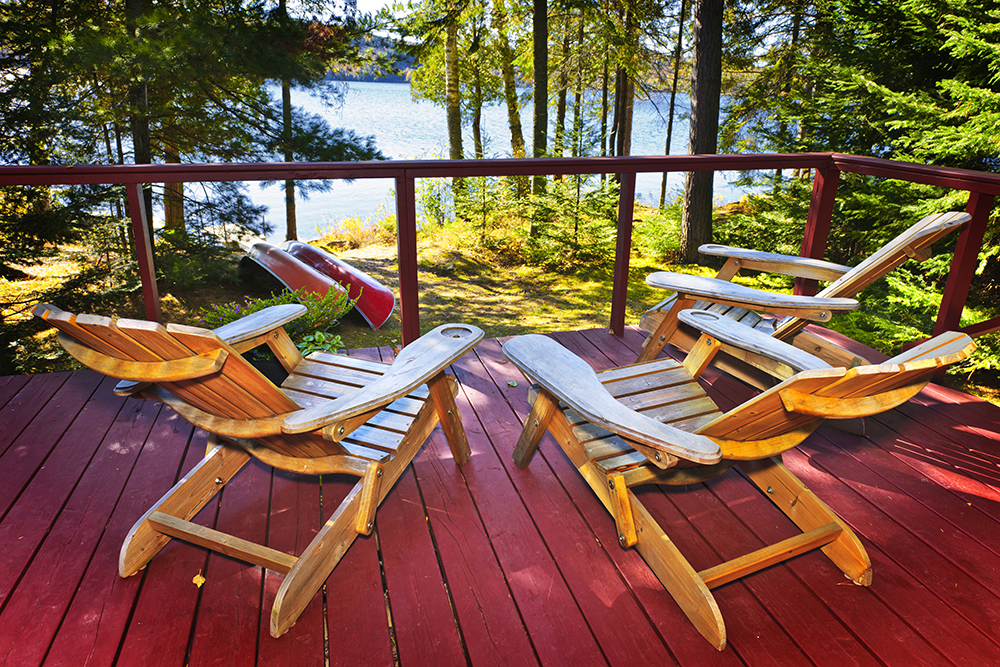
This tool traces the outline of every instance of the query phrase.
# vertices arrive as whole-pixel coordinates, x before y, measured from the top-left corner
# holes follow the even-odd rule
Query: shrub
[[[256,298],[246,297],[244,301],[215,304],[209,309],[201,309],[201,321],[208,328],[216,328],[273,305],[300,303],[308,308],[306,313],[285,325],[285,330],[294,341],[302,340],[308,335],[320,331],[325,331],[337,324],[340,318],[354,306],[354,301],[349,300],[346,292],[330,290],[323,296],[302,289],[282,292],[269,298]]]

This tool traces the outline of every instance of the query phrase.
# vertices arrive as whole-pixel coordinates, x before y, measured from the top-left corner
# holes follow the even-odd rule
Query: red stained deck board
[[[413,470],[409,467],[384,501],[378,512],[378,534],[399,654],[401,663],[417,661],[430,665],[457,665],[465,662],[464,648],[451,608],[445,582],[438,563]]]
[[[579,511],[596,538],[592,544],[586,545],[585,549],[603,549],[640,604],[653,630],[667,646],[674,659],[684,664],[713,665],[742,664],[733,652],[719,653],[706,642],[688,621],[639,554],[634,549],[624,550],[619,547],[613,519],[551,437],[546,435],[529,470],[545,462],[552,468],[559,481],[573,499]],[[527,383],[516,367],[506,362],[500,350],[480,345],[477,352],[507,403],[513,407],[522,421],[528,412],[527,397]],[[511,387],[508,382],[517,382],[517,387]]]
[[[413,466],[419,482],[421,495],[435,539],[435,546],[441,561],[469,660],[476,665],[537,664],[538,660],[511,591],[466,478],[490,463],[491,447],[479,447],[473,430],[481,432],[475,419],[475,410],[462,387],[456,399],[473,451],[472,458],[461,467],[457,466],[441,429],[436,429],[415,459]]]
[[[761,631],[757,628],[743,628],[744,614],[729,614],[725,604],[730,587],[734,596],[750,593],[789,637],[813,662],[843,664],[876,664],[873,656],[856,645],[851,634],[825,606],[815,598],[805,584],[796,578],[785,568],[778,566],[742,579],[736,586],[726,586],[715,591],[735,648],[744,656],[746,644],[757,646],[752,637]],[[669,490],[666,495],[683,516],[690,517],[691,524],[718,557],[716,561],[696,565],[696,570],[733,559],[800,532],[789,524],[783,534],[772,541],[759,536],[733,514],[732,506],[738,506],[747,513],[762,513],[770,503],[751,483],[743,481],[739,496],[727,504],[711,492],[711,483]],[[826,580],[829,585],[835,585],[844,579],[836,567],[829,567]],[[721,477],[738,478],[739,474],[731,470]],[[813,553],[805,558],[824,558],[819,553]],[[787,655],[779,646],[777,653]]]
[[[609,663],[626,664],[638,658],[655,662],[668,661],[672,658],[643,610],[617,571],[613,562],[596,541],[594,535],[558,479],[539,456],[527,470],[518,470],[510,458],[520,427],[496,429],[491,441],[545,540],[578,605]],[[492,341],[484,341],[476,350],[477,356],[488,366],[503,359],[497,345]],[[488,404],[506,415],[497,419],[482,419],[488,430],[490,424],[513,420],[519,425],[520,419],[511,413],[506,401],[492,400]],[[496,384],[484,384],[473,389],[486,395],[499,393]],[[482,374],[474,372],[468,375],[470,383]],[[626,634],[617,629],[623,626],[631,629]],[[526,393],[528,383],[522,383],[519,388]]]
[[[399,660],[403,663],[419,660],[428,665],[451,665],[465,662],[465,647],[455,616],[446,578],[438,561],[438,553],[433,537],[433,528],[428,517],[414,467],[411,463],[398,480],[377,511],[376,518],[379,545],[384,572],[388,603],[392,616]],[[391,352],[387,349],[380,351],[386,362],[391,361]],[[369,350],[370,357],[374,358],[376,350]]]
[[[89,371],[74,374],[56,391],[0,456],[0,516],[5,515],[15,500],[45,460],[101,382],[102,376]],[[26,407],[26,411],[30,411],[32,407]]]
[[[520,491],[513,483],[502,456],[509,458],[520,424],[508,408],[496,405],[496,387],[483,373],[481,364],[472,356],[466,355],[453,366],[466,396],[474,396],[475,420],[465,425],[473,455],[462,470],[514,599],[539,660],[544,665],[577,664],[602,664],[605,660],[584,618],[529,512]],[[506,443],[499,452],[494,447],[501,441]]]
[[[100,448],[75,487],[65,479],[47,489],[50,493],[65,486],[72,494],[32,559],[28,568],[0,615],[0,664],[32,665],[40,663],[72,600],[103,533],[106,524],[159,411],[159,405],[148,402],[130,401],[118,414],[114,425],[100,444]],[[8,526],[16,527],[25,519],[14,510],[0,526],[0,541],[7,546],[5,562],[15,561],[14,554],[26,540],[9,534]],[[39,500],[22,496],[21,502]],[[107,402],[109,407],[118,406],[119,402]],[[38,475],[29,488],[40,482]]]
[[[603,664],[631,652],[631,664],[841,664],[876,659],[892,666],[922,662],[976,665],[1000,663],[1000,644],[989,631],[998,619],[994,565],[1000,549],[991,528],[998,522],[1000,410],[933,386],[907,405],[869,421],[866,439],[823,428],[804,447],[785,456],[792,470],[851,524],[868,548],[874,567],[874,587],[854,587],[821,553],[813,552],[716,590],[730,633],[730,648],[719,654],[700,638],[635,551],[618,548],[611,517],[548,436],[528,472],[517,470],[508,460],[526,411],[527,383],[490,340],[456,365],[462,386],[458,400],[474,452],[469,464],[456,467],[439,429],[424,446],[408,475],[416,474],[395,519],[409,525],[413,513],[436,550],[433,567],[402,563],[448,586],[454,612],[445,619],[460,633],[470,664]],[[123,581],[116,573],[118,551],[127,528],[175,481],[191,428],[155,403],[137,403],[151,407],[132,419],[121,411],[91,461],[65,461],[66,436],[51,441],[42,462],[28,469],[21,500],[61,469],[68,487],[41,501],[48,536],[35,540],[34,558],[0,612],[0,646],[13,616],[32,629],[32,641],[19,641],[6,662],[110,665],[136,659],[197,664],[218,656],[243,664],[275,665],[314,664],[323,658],[323,621],[330,627],[330,664],[393,664],[375,537],[358,538],[327,583],[330,611],[324,619],[318,595],[291,631],[276,641],[268,635],[268,612],[281,577],[183,543],[172,544],[140,575]],[[685,554],[710,565],[760,541],[770,542],[795,532],[786,518],[735,471],[685,492],[641,489]],[[41,413],[62,411],[78,374],[0,380],[0,451],[12,444]],[[273,472],[269,546],[299,553],[318,527],[318,480]],[[599,368],[631,363],[644,337],[630,328],[622,339],[597,329],[553,336]],[[710,368],[701,382],[724,408],[754,394],[754,390]],[[206,588],[190,597],[192,572],[172,573],[167,565],[185,554],[208,564]],[[156,607],[176,612],[163,597],[165,580],[170,592],[190,600],[175,622],[135,626]],[[605,625],[620,632],[620,606],[639,642],[659,642],[662,652],[653,654],[602,634]],[[333,500],[354,482],[347,477],[322,480],[327,514]],[[81,427],[94,415],[64,417],[62,430],[80,430],[80,443],[98,439]],[[259,578],[243,587],[211,578],[227,569]],[[134,459],[143,419],[148,423],[161,410],[145,449]],[[76,399],[76,411],[108,394],[104,385],[89,397]],[[205,443],[194,441],[185,469],[200,457]],[[398,633],[411,616],[401,606],[394,619]],[[0,531],[11,528],[20,500],[0,523]],[[242,610],[236,607],[249,589],[259,596]],[[243,629],[239,614],[258,618],[252,631]],[[233,636],[209,646],[227,622]],[[587,559],[604,565],[579,575]],[[224,493],[218,521],[226,521],[227,501]],[[517,649],[499,656],[493,648],[514,645]],[[246,481],[247,467],[226,491]],[[581,642],[593,649],[571,656]],[[613,598],[612,611],[594,609]],[[272,519],[293,512],[289,522]]]
[[[489,536],[465,481],[465,470],[457,468],[443,433],[436,431],[414,463],[424,501],[435,536],[435,543],[443,565],[470,661],[476,665],[530,665],[539,662],[512,596],[508,582],[490,542]],[[473,411],[460,396],[458,401],[460,412],[464,415]],[[464,466],[476,465],[470,461]]]
[[[321,482],[319,477],[274,470],[272,474],[271,501],[270,507],[271,517],[267,543],[269,547],[295,555],[301,554],[319,530],[322,520],[320,508]],[[310,666],[319,664],[324,651],[322,594],[317,594],[309,603],[293,627],[278,639],[270,637],[270,611],[276,594],[283,580],[283,576],[270,571],[264,571],[263,611],[260,619],[258,665],[280,665],[284,667]],[[354,561],[354,552],[358,547],[357,540],[327,582],[327,594],[333,605],[340,604],[341,586],[337,584],[339,574]],[[345,644],[343,634],[331,630],[331,664],[337,664],[334,659]],[[366,631],[365,638],[374,638],[377,634],[373,626],[370,634]],[[364,619],[358,619],[358,627],[369,628]],[[349,643],[360,647],[363,642],[357,641]]]
[[[203,575],[206,580],[201,589],[189,661],[193,665],[227,664],[235,666],[256,664],[260,625],[263,569],[211,551]],[[252,459],[224,488],[220,496],[216,530],[259,544],[266,542],[271,475],[271,468]]]
[[[118,559],[122,543],[136,520],[175,483],[193,429],[169,410],[162,408],[109,518],[103,534],[47,655],[45,664],[79,667],[85,665],[112,665],[121,643],[136,597],[149,569],[127,579],[118,577]]]
[[[853,490],[865,502],[853,502],[844,519],[861,524],[863,515],[867,524],[862,529],[863,534],[880,547],[885,549],[891,540],[892,553],[898,562],[923,581],[935,579],[932,589],[949,596],[951,605],[986,632],[1000,624],[1000,601],[995,593],[999,583],[986,577],[978,581],[973,573],[1000,570],[1000,558],[904,494],[894,491],[891,486],[848,457],[826,448],[821,449],[811,443],[804,443],[798,449],[808,457],[812,469],[825,472],[836,471],[843,485]],[[853,500],[846,492],[840,490],[840,499]]]
[[[45,406],[62,385],[72,377],[72,373],[65,372],[41,375],[27,376],[28,382],[10,382],[10,388],[21,386],[14,395],[6,398],[4,407],[0,410],[0,455],[4,454],[26,427]]]
[[[865,445],[856,446],[857,441],[849,436],[829,429],[824,431],[827,440],[838,446],[844,455],[854,459],[871,470],[893,487],[906,494],[935,514],[935,525],[942,530],[958,530],[975,540],[983,547],[992,551],[994,557],[1000,555],[1000,508],[993,502],[985,502],[976,507],[962,496],[931,480],[912,466],[904,459],[893,455],[896,446],[903,438],[875,420],[869,420]],[[936,542],[940,542],[940,535],[932,528]],[[918,430],[915,426],[904,430],[912,432]],[[988,486],[980,492],[988,493]],[[994,502],[999,494],[993,493]]]
[[[181,664],[185,659],[194,626],[196,609],[202,591],[192,582],[195,576],[206,571],[208,551],[175,539],[169,542],[148,565],[139,594],[128,625],[117,661],[121,665],[141,664],[150,667]],[[207,439],[205,432],[195,430],[179,476],[187,474],[204,456]],[[214,528],[219,506],[210,502],[191,521]]]
[[[46,463],[29,481],[0,524],[0,544],[8,545],[0,562],[0,609],[17,579],[31,561],[35,551],[59,516],[63,505],[118,415],[124,399],[109,400],[105,397],[94,397],[85,404],[54,448]],[[115,382],[107,379],[102,389],[110,392]]]
[[[938,646],[947,655],[949,646],[960,642],[981,665],[995,662],[996,646],[890,560],[878,549],[867,543],[867,550],[873,562],[873,587],[866,588],[855,585],[844,577],[837,568],[819,553],[813,553],[788,561],[783,568],[789,575],[799,579],[844,623],[859,644],[866,647],[887,664],[916,664],[930,656],[943,661],[941,654],[929,648],[927,643]],[[723,475],[709,483],[711,490],[731,507],[740,519],[765,540],[775,541],[787,535],[790,523],[779,510],[768,503],[763,508],[749,507],[739,502],[744,492],[738,476]],[[921,610],[933,610],[930,614],[921,614]],[[755,575],[745,580],[753,581]]]
[[[34,377],[44,377],[41,376],[17,375],[15,376],[6,376],[0,377],[0,415],[4,414],[3,409],[6,404],[10,400]]]

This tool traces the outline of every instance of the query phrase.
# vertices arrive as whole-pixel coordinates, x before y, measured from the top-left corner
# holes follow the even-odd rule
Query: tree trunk
[[[130,120],[135,164],[151,164],[151,140],[148,113],[148,96],[147,85],[140,72],[137,80],[129,87],[129,100],[131,108]],[[146,11],[143,0],[126,0],[126,17],[128,30],[133,39],[137,39],[136,24]],[[143,188],[143,203],[146,211],[147,231],[151,245],[153,244],[152,189],[147,183]]]
[[[609,71],[608,56],[605,54],[602,79],[601,120],[600,140],[601,144],[601,156],[605,158],[608,154],[608,114],[609,110],[608,97]],[[601,173],[600,180],[602,188],[606,185],[607,174]]]
[[[523,158],[527,157],[526,149],[521,124],[515,73],[513,62],[514,55],[506,35],[507,19],[506,10],[502,0],[496,0],[494,4],[494,25],[497,31],[498,47],[504,90],[504,97],[507,109],[508,123],[511,138],[512,154],[514,158]],[[516,196],[521,199],[528,194],[528,180],[526,176],[514,176]]]
[[[577,41],[577,76],[575,88],[573,131],[572,135],[573,145],[572,156],[577,157],[583,155],[583,118],[582,113],[583,91],[583,60],[582,56],[584,36],[585,18],[581,12],[578,28]]]
[[[619,68],[616,75],[615,128],[614,134],[615,148],[615,155],[621,156],[630,155],[632,117],[634,97],[634,82],[625,68]]]
[[[681,0],[678,22],[678,36],[673,61],[672,87],[669,105],[668,122],[664,154],[669,156],[671,152],[672,134],[676,97],[682,53],[683,31],[687,10],[686,0]],[[668,172],[662,174],[659,208],[663,209],[665,205],[666,188]]]
[[[449,142],[449,157],[454,160],[463,159],[464,155],[462,143],[461,104],[460,81],[458,59],[458,23],[452,23],[446,27],[445,52],[446,82],[446,106],[447,126]],[[460,178],[454,178],[453,183],[453,188],[457,193],[464,188]]]
[[[570,46],[570,36],[567,22],[564,26],[564,35],[562,47],[562,60],[559,72],[557,99],[557,113],[553,155],[560,157],[564,156],[565,139],[565,126],[567,106],[568,81],[568,66]]]
[[[184,233],[186,229],[184,215],[184,183],[165,183],[164,188],[164,201],[165,229]],[[178,149],[168,141],[165,145],[165,163],[170,164],[181,164],[180,155]]]
[[[714,154],[717,150],[721,85],[721,55],[724,0],[696,0],[694,19],[694,51],[692,68],[690,130],[690,154]],[[684,206],[682,220],[680,252],[683,261],[691,263],[699,261],[698,246],[712,241],[712,219],[713,171],[689,172],[685,181]]]
[[[546,154],[547,146],[548,62],[548,35],[547,4],[546,0],[533,0],[533,51],[534,85],[533,140],[533,157],[542,157]],[[545,175],[535,175],[533,181],[533,190],[536,195],[545,193]],[[530,235],[535,236],[536,228],[533,223]]]
[[[282,79],[282,100],[284,153],[283,158],[285,162],[294,162],[294,157],[292,146],[292,123],[290,82]],[[285,180],[286,240],[297,240],[297,228],[295,186],[294,180]]]
[[[481,74],[477,67],[476,74],[476,80],[474,85],[473,114],[472,125],[474,144],[475,159],[484,159],[484,151],[481,125],[482,113],[482,93]]]

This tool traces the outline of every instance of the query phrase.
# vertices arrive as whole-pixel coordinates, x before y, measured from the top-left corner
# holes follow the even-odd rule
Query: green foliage
[[[304,336],[296,345],[303,357],[307,357],[314,352],[319,351],[336,352],[344,347],[342,340],[340,335],[333,335],[322,331],[318,331]]]
[[[680,238],[682,203],[678,200],[660,209],[651,209],[644,211],[641,216],[637,214],[633,231],[633,246],[642,256],[665,262],[673,261],[680,246]]]
[[[303,340],[305,336],[318,332],[324,332],[338,323],[339,319],[354,306],[354,302],[348,299],[347,293],[331,289],[326,294],[321,296],[303,289],[292,291],[285,291],[268,298],[257,298],[247,297],[241,302],[231,302],[223,304],[215,304],[209,309],[201,309],[201,321],[206,328],[216,328],[273,305],[300,303],[307,308],[306,314],[284,325],[285,330],[293,340]]]

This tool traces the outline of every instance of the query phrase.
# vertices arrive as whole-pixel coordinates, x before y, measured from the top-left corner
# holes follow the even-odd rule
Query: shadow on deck
[[[295,665],[338,664],[550,665],[879,664],[1000,665],[1000,408],[932,384],[910,403],[867,421],[864,437],[825,427],[784,457],[790,469],[849,523],[869,551],[875,572],[872,588],[856,587],[816,551],[716,590],[729,635],[729,647],[720,654],[701,638],[635,551],[619,548],[613,521],[549,435],[530,469],[521,472],[510,458],[526,412],[528,383],[501,353],[499,340],[487,340],[452,367],[462,385],[458,399],[474,455],[464,467],[457,468],[438,428],[378,511],[375,533],[358,539],[291,632],[276,641],[268,635],[268,614],[280,576],[174,540],[141,574],[124,580],[117,576],[118,550],[130,527],[204,452],[207,437],[155,402],[114,397],[112,381],[90,372],[0,377],[0,663],[10,665]],[[796,533],[790,522],[734,470],[707,483],[679,488],[643,487],[639,496],[698,570]],[[195,520],[293,553],[301,550],[354,481],[297,477],[254,462]],[[643,337],[632,329],[621,339],[595,329],[553,336],[600,369],[633,360]],[[749,387],[708,370],[705,386],[723,410],[751,395]],[[207,580],[200,589],[191,581],[200,572]],[[355,351],[378,359],[379,349]]]

